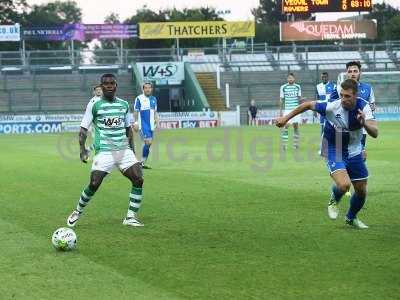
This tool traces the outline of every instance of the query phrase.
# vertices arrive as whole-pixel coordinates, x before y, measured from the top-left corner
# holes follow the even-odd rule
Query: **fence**
[[[281,83],[275,82],[255,83],[251,83],[248,81],[243,81],[241,85],[232,87],[233,101],[236,106],[238,104],[244,107],[247,107],[252,99],[256,100],[259,106],[264,109],[277,109],[279,106],[279,90]],[[362,81],[372,85],[375,94],[376,104],[378,108],[397,107],[400,109],[400,72],[367,72],[362,76]],[[299,82],[302,88],[302,96],[308,100],[313,100],[315,96],[315,86],[317,82],[314,78],[309,78],[299,77]],[[336,81],[336,78],[331,78],[335,81]]]
[[[139,49],[125,49],[121,48],[109,49],[80,50],[34,51],[0,51],[0,68],[19,68],[30,71],[38,67],[70,66],[73,68],[78,68],[84,66],[105,65],[116,65],[121,68],[128,68],[133,62],[154,61],[181,61],[194,50],[198,50],[205,55],[213,55],[218,58],[218,62],[224,64],[235,63],[234,55],[241,54],[265,54],[265,60],[277,67],[290,65],[285,59],[287,54],[293,54],[295,59],[299,64],[317,66],[321,63],[309,57],[318,52],[328,52],[349,51],[359,52],[365,61],[372,64],[376,63],[386,64],[393,63],[398,64],[400,57],[400,41],[389,41],[382,44],[320,45],[269,46],[268,44],[244,44],[244,46],[240,46],[234,43],[225,47],[220,45],[208,48],[201,48],[191,49],[187,48]],[[386,52],[388,57],[384,59],[376,54],[380,52]]]
[[[92,89],[94,85],[98,84],[101,72],[89,74],[44,74],[40,75],[35,73],[31,75],[27,74],[21,75],[2,75],[0,83],[0,112],[14,113],[27,112],[67,112],[77,111],[81,112],[85,107],[88,101],[92,96]],[[131,73],[118,74],[118,96],[124,99],[131,99],[135,94],[133,77]]]

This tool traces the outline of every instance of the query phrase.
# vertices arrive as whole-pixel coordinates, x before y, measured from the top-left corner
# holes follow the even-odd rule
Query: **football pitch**
[[[295,152],[290,148],[285,155],[279,152],[279,130],[273,127],[229,129],[187,129],[162,131],[157,134],[149,163],[154,169],[144,171],[144,198],[140,217],[146,226],[142,228],[129,228],[121,225],[128,206],[129,182],[117,170],[106,178],[75,228],[78,238],[77,250],[69,252],[57,252],[51,246],[51,236],[54,230],[65,225],[66,218],[74,208],[81,192],[88,181],[90,166],[79,162],[77,134],[1,136],[0,241],[0,299],[398,299],[400,294],[400,201],[399,197],[400,175],[400,123],[379,123],[379,139],[368,138],[369,194],[365,208],[360,212],[360,219],[371,227],[365,231],[346,228],[343,220],[350,198],[343,197],[339,219],[334,221],[328,219],[326,211],[331,183],[324,161],[317,156],[319,126],[311,125],[301,126],[301,151]]]

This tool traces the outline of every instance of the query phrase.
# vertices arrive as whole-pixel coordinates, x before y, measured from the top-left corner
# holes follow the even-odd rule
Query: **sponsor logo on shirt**
[[[289,97],[296,97],[298,95],[297,91],[293,91],[295,92],[285,92],[285,95]]]
[[[335,118],[337,122],[337,124],[334,124],[334,128],[337,129],[342,132],[347,132],[346,126],[347,127],[343,119],[342,118],[341,114],[337,114],[336,113]]]
[[[123,121],[123,119],[122,118],[114,117],[115,118],[112,117],[108,118],[104,118],[103,121],[104,125],[108,127],[119,127]]]

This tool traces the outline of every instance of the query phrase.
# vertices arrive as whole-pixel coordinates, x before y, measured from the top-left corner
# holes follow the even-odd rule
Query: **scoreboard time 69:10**
[[[295,13],[306,13],[329,12],[350,12],[367,11],[371,11],[372,7],[372,0],[282,0],[282,13],[286,14]]]

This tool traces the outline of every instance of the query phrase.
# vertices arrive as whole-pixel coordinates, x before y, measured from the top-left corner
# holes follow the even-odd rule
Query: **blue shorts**
[[[153,137],[153,131],[149,130],[142,130],[141,129],[140,134],[143,140],[144,139],[152,139]]]
[[[363,180],[368,178],[369,174],[364,160],[363,159],[362,154],[350,158],[344,159],[340,161],[328,160],[327,163],[328,168],[331,174],[339,170],[346,170],[351,180],[352,181]]]

